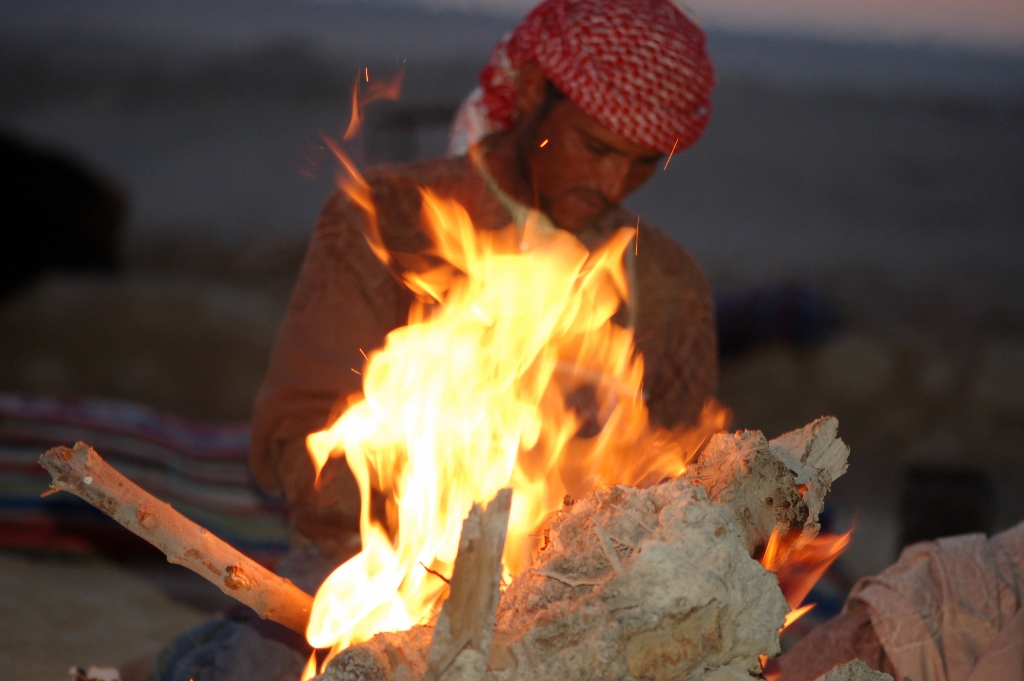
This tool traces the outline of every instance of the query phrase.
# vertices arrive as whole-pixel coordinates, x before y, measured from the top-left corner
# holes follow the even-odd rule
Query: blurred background
[[[367,68],[372,78],[407,69],[401,99],[367,106],[364,130],[351,147],[360,163],[396,162],[444,154],[450,115],[473,86],[493,44],[531,7],[529,1],[159,0],[0,0],[0,193],[5,219],[0,278],[0,576],[8,586],[0,594],[0,677],[57,679],[73,664],[119,664],[150,651],[223,604],[216,592],[177,570],[135,560],[145,550],[61,495],[37,501],[48,480],[32,463],[46,446],[84,436],[144,485],[268,563],[288,540],[285,513],[277,500],[214,485],[227,478],[244,488],[245,425],[317,213],[332,187],[334,168],[319,135],[339,137],[349,121],[352,81]],[[942,534],[1003,529],[1024,519],[1024,5],[1015,0],[866,2],[694,0],[688,4],[706,27],[719,78],[711,125],[698,145],[674,158],[627,204],[692,250],[716,286],[722,349],[720,397],[735,413],[734,425],[777,435],[827,413],[840,417],[840,434],[852,447],[850,472],[834,486],[827,515],[833,532],[855,527],[852,545],[831,573],[817,617],[834,613],[851,581],[886,567],[905,543]]]

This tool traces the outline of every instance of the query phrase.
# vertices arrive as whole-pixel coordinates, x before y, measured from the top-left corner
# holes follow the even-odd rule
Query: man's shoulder
[[[660,228],[640,220],[640,228],[639,241],[635,250],[638,261],[645,258],[656,263],[663,269],[685,274],[706,283],[707,278],[702,268],[694,256],[679,242]]]
[[[476,180],[479,176],[467,156],[460,157],[443,157],[398,164],[383,164],[372,167],[366,171],[365,178],[374,190],[384,190],[389,187],[406,191],[417,191],[422,188],[429,188],[443,195],[449,194],[455,188]]]
[[[472,181],[475,171],[467,157],[443,157],[398,164],[381,164],[372,166],[362,172],[362,180],[368,184],[375,199],[397,195],[408,195],[418,197],[420,188],[429,188],[441,194],[449,194],[452,187]],[[346,193],[340,189],[333,192],[328,201],[328,205],[347,201]]]
[[[639,224],[639,233],[634,253],[638,273],[646,280],[656,280],[662,285],[672,284],[698,293],[703,296],[711,296],[711,287],[705,272],[694,256],[678,241],[660,228],[640,218],[635,214],[623,209],[616,218],[620,224]]]
[[[388,247],[400,251],[417,251],[425,245],[420,225],[422,197],[421,189],[429,189],[441,197],[459,199],[472,190],[474,170],[468,160],[464,158],[440,158],[401,164],[377,165],[365,170],[362,178],[369,186],[374,220]],[[327,200],[320,217],[320,224],[324,229],[341,231],[341,237],[361,231],[366,215],[365,207],[352,200],[344,190],[338,188]]]

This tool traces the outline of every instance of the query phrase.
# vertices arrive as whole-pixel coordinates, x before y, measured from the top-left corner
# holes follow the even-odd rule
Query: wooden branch
[[[39,462],[53,477],[49,492],[63,490],[80,497],[162,551],[171,563],[187,567],[217,586],[225,593],[253,609],[260,617],[277,622],[305,636],[313,599],[290,581],[271,572],[136,485],[110,466],[87,444],[79,442],[72,448],[56,447],[41,455]]]

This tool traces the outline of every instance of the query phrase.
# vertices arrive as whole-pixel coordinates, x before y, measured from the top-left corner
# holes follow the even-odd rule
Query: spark
[[[368,358],[365,352],[360,348],[359,347],[359,351],[363,358],[368,361]]]
[[[634,255],[637,256],[638,254],[639,233],[640,221],[640,217],[638,214],[637,220],[637,224],[635,230],[635,238],[634,240],[635,244]]]
[[[433,575],[439,578],[449,585],[451,584],[451,580],[439,572],[432,569],[428,567],[420,560],[419,564],[424,570]]]
[[[546,146],[549,142],[549,139],[546,139],[542,141],[539,146],[542,148]]]
[[[662,170],[666,170],[677,147],[679,139],[677,137],[671,150],[664,166]]]
[[[367,83],[369,82],[369,78],[368,67],[366,67],[365,70],[365,79]]]
[[[351,371],[357,375],[362,375],[361,372],[358,371],[354,368],[350,368]]]

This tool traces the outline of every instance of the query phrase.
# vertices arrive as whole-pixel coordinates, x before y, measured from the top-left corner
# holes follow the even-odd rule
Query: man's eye
[[[608,154],[610,150],[607,147],[589,142],[584,144],[589,152],[599,155],[604,155]]]

